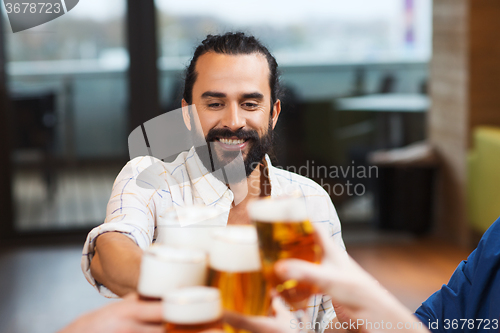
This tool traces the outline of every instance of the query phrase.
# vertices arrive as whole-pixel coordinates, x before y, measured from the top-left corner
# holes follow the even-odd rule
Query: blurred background
[[[1,332],[55,332],[80,314],[108,302],[86,282],[79,268],[81,248],[88,230],[104,221],[106,205],[116,176],[128,159],[127,136],[134,128],[157,115],[180,107],[184,71],[194,49],[207,35],[239,30],[257,36],[278,59],[284,90],[283,109],[277,128],[277,143],[272,158],[275,164],[314,179],[330,193],[341,220],[348,252],[413,310],[448,279],[458,263],[473,249],[479,237],[500,214],[500,173],[500,96],[496,90],[500,75],[499,49],[495,42],[499,29],[500,4],[493,0],[370,0],[295,2],[277,0],[242,3],[226,0],[205,1],[127,0],[83,0],[70,12],[52,22],[13,34],[3,5],[0,26],[0,142],[1,162],[0,201],[2,216],[0,227]]]

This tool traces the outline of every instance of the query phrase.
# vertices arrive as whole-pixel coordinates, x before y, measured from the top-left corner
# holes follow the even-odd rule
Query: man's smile
[[[241,139],[239,139],[235,137],[230,137],[232,138],[217,138],[216,141],[220,147],[224,149],[225,150],[235,151],[242,150],[246,148],[249,140]]]

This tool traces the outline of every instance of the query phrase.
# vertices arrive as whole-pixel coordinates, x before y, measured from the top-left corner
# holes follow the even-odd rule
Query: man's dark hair
[[[270,72],[269,81],[271,92],[271,113],[275,102],[279,99],[280,93],[280,82],[277,62],[265,46],[263,46],[259,40],[252,36],[248,36],[241,32],[233,33],[229,32],[223,35],[208,35],[196,49],[192,59],[186,71],[183,98],[188,104],[192,104],[192,91],[197,75],[195,68],[198,58],[202,55],[209,52],[232,55],[260,53],[265,56],[268,63]]]

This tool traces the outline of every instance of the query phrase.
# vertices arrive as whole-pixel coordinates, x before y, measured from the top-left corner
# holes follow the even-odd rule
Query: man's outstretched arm
[[[137,288],[142,252],[138,245],[128,237],[118,232],[109,232],[99,236],[96,240],[95,253],[90,266],[91,273],[94,279],[105,286],[114,293],[121,297],[131,292],[135,292]]]

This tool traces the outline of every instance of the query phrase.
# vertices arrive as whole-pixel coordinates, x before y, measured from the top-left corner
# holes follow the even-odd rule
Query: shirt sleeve
[[[137,178],[140,173],[152,164],[147,157],[138,157],[127,164],[116,178],[107,207],[106,218],[103,224],[95,228],[88,234],[82,253],[82,258],[81,265],[84,275],[91,285],[95,287],[103,296],[113,298],[118,297],[103,285],[98,283],[93,277],[90,270],[90,265],[94,255],[95,241],[99,235],[109,232],[118,232],[130,238],[142,249],[148,248],[152,244],[155,231],[155,196],[159,195],[158,190],[146,184],[138,184]]]

